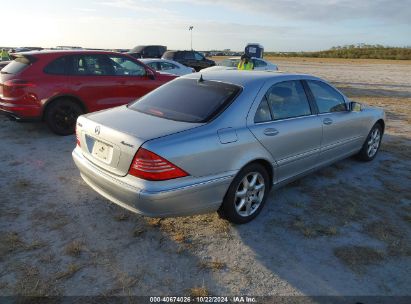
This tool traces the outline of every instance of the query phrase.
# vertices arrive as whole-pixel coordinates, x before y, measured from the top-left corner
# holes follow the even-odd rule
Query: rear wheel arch
[[[75,96],[71,95],[60,95],[52,98],[46,102],[42,115],[42,120],[45,121],[45,116],[51,104],[57,101],[62,100],[69,100],[78,105],[82,108],[83,112],[83,113],[87,113],[88,111],[87,107],[86,107],[84,102],[79,98]]]
[[[274,180],[274,169],[272,165],[268,160],[261,158],[262,159],[257,159],[250,161],[243,166],[242,167],[239,171],[248,166],[255,163],[260,164],[266,171],[269,177],[270,181],[270,188],[272,187]]]

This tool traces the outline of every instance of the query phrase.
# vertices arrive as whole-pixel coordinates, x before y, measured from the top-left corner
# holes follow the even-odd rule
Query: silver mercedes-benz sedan
[[[385,125],[385,115],[382,109],[365,106],[350,100],[327,82],[314,76],[271,72],[243,71],[218,71],[201,74],[197,73],[184,76],[168,83],[129,105],[80,116],[77,121],[77,145],[72,154],[82,177],[89,186],[109,200],[135,213],[156,217],[187,215],[218,210],[226,218],[235,223],[246,223],[256,217],[262,209],[270,190],[336,161],[354,155],[365,161],[371,161],[378,153]]]

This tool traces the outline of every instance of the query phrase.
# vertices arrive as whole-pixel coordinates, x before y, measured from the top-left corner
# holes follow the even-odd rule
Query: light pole
[[[191,50],[193,50],[192,43],[192,36],[193,26],[189,26],[189,30],[191,34]]]

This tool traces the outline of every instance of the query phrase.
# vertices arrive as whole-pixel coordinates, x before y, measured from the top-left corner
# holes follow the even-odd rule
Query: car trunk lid
[[[119,176],[125,176],[128,172],[132,161],[138,149],[145,142],[152,139],[187,130],[203,124],[196,123],[189,123],[170,120],[157,117],[129,109],[125,106],[121,106],[113,109],[92,113],[79,117],[77,123],[77,135],[79,139],[83,155],[91,162],[101,168]]]

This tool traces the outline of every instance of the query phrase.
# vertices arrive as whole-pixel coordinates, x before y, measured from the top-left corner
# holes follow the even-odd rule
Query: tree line
[[[326,58],[337,58],[360,59],[382,59],[405,60],[411,60],[411,46],[403,47],[393,47],[376,44],[377,45],[372,45],[361,43],[360,44],[354,45],[335,46],[328,50],[308,52],[265,52],[265,55],[273,56],[294,57],[303,57]]]

